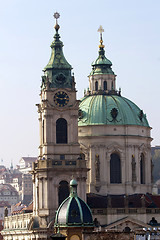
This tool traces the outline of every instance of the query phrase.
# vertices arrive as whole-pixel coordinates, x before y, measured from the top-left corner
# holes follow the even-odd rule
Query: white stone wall
[[[47,229],[43,229],[43,232],[42,229],[34,229],[32,228],[33,218],[32,220],[33,214],[31,213],[26,213],[24,214],[20,214],[14,215],[7,217],[4,218],[4,228],[1,232],[2,235],[4,240],[28,240],[43,239],[47,239]]]
[[[111,90],[116,90],[116,75],[110,74],[96,74],[98,75],[90,76],[89,77],[89,88],[92,94],[94,94],[96,91],[95,86],[96,80],[98,83],[98,90],[104,90],[104,81],[108,82],[107,83],[107,88],[106,92],[110,91]]]
[[[151,140],[150,133],[150,128],[141,126],[120,126],[102,125],[97,126],[89,126],[79,127],[79,140],[82,150],[85,154],[87,159],[87,164],[90,169],[88,173],[87,182],[87,192],[91,192],[103,195],[112,194],[127,194],[152,192],[151,175],[151,161],[150,144]],[[115,152],[118,153],[120,157],[121,161],[121,171],[122,183],[116,184],[110,184],[110,155]],[[100,163],[100,190],[96,192],[95,185],[95,156],[97,154],[99,155]],[[142,152],[145,158],[145,184],[140,184],[140,158]],[[132,182],[132,155],[134,155],[136,163],[136,181]]]
[[[80,146],[78,142],[78,108],[79,102],[76,98],[76,91],[69,89],[47,89],[47,88],[41,91],[41,100],[38,106],[39,117],[40,137],[39,156],[37,165],[33,170],[33,185],[34,213],[43,218],[47,217],[52,220],[58,207],[58,197],[59,183],[62,181],[66,181],[69,183],[73,177],[77,180],[78,184],[78,192],[79,196],[84,200],[86,199],[86,185],[87,171],[86,164],[85,160],[79,160],[80,152]],[[63,144],[56,144],[56,121],[60,118],[64,118],[67,122],[67,128],[68,142]],[[62,107],[57,106],[54,101],[54,95],[59,91],[64,91],[69,97],[69,101],[67,105]],[[65,154],[65,158],[60,162],[60,156]],[[76,162],[72,166],[72,161]],[[68,160],[71,164],[67,163]],[[52,163],[56,161],[56,164]]]

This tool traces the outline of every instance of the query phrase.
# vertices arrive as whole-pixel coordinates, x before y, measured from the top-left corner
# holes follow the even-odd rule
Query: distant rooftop
[[[37,161],[37,157],[22,157],[19,162],[20,164],[20,169],[28,167],[31,167],[32,163]]]
[[[20,161],[23,160],[28,163],[35,162],[37,159],[37,157],[22,157]]]

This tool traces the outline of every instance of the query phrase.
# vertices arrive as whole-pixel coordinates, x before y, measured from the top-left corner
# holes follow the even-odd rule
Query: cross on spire
[[[55,12],[54,15],[53,15],[56,20],[56,24],[54,28],[55,28],[55,29],[58,34],[58,31],[60,27],[58,24],[58,21],[57,20],[60,16],[61,15],[57,12]]]
[[[101,32],[104,32],[104,30],[102,26],[100,24],[99,30],[98,28],[98,33],[99,31],[101,35],[103,33]]]
[[[100,24],[99,30],[98,28],[98,32],[100,32],[100,46],[98,46],[104,48],[102,37],[102,32],[104,32],[104,30],[102,26]]]

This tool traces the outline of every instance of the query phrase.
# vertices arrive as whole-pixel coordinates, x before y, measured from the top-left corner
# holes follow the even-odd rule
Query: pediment
[[[118,144],[116,143],[118,142],[115,142],[107,146],[107,149],[109,153],[116,152],[122,153],[124,148],[120,145]]]
[[[19,162],[20,163],[25,163],[25,161],[22,157]]]
[[[112,223],[105,227],[106,231],[107,230],[124,231],[126,227],[127,228],[130,228],[131,231],[135,231],[142,230],[143,228],[147,228],[151,227],[147,224],[139,220],[129,217],[125,217],[125,218],[120,219]]]

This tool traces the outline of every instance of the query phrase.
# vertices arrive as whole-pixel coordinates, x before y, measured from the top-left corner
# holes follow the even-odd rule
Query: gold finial
[[[104,30],[102,26],[100,24],[99,30],[98,28],[98,32],[100,32],[100,43],[99,48],[104,48],[102,37],[102,32],[104,32]]]
[[[57,12],[55,12],[54,15],[53,15],[56,20],[56,24],[55,27],[56,31],[58,31],[60,27],[58,24],[58,21],[57,20],[60,16],[61,15]]]

